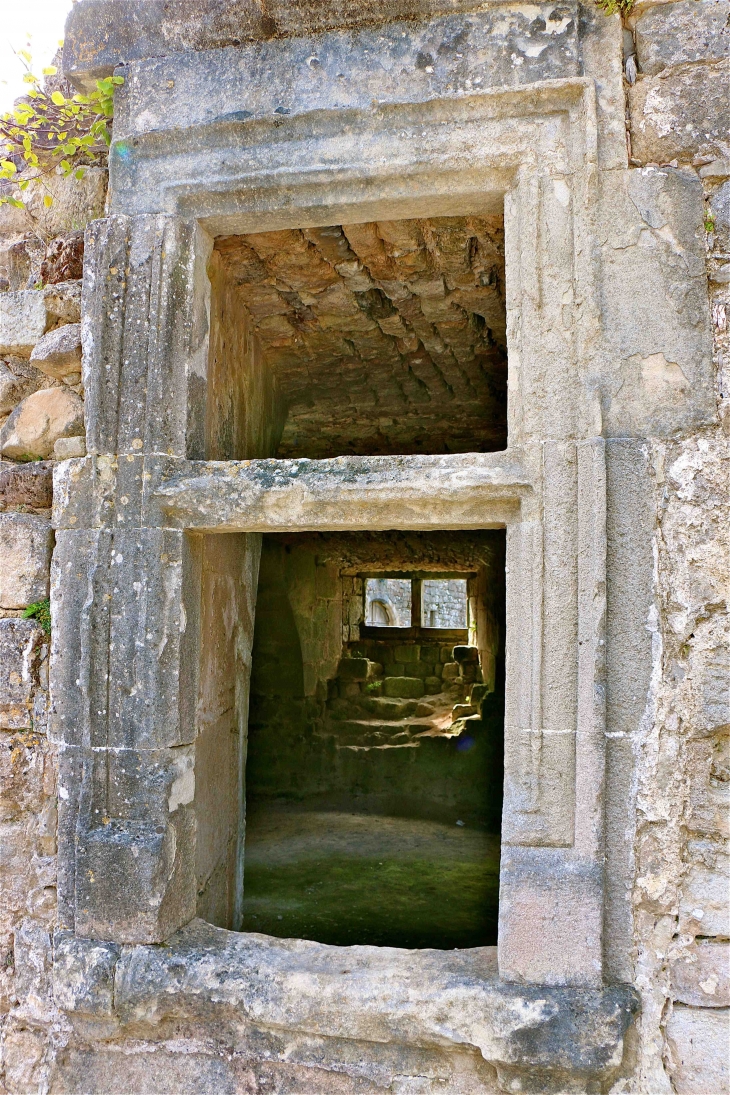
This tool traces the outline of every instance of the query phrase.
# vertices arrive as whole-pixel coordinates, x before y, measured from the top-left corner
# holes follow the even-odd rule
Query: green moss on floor
[[[434,822],[369,815],[295,812],[273,808],[254,817],[247,832],[244,907],[244,929],[285,938],[298,937],[341,946],[360,944],[414,948],[462,948],[496,944],[499,870],[499,837],[476,830]]]

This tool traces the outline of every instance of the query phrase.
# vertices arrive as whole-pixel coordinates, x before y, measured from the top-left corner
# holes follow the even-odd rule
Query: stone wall
[[[727,321],[730,305],[730,4],[725,0],[679,0],[675,3],[638,4],[627,22],[626,53],[634,56],[638,74],[627,90],[631,163],[638,167],[671,165],[699,176],[705,193],[708,289],[714,326],[717,397],[721,426],[684,441],[651,444],[645,457],[655,484],[654,540],[657,614],[645,622],[653,637],[654,673],[636,756],[633,916],[635,945],[635,982],[643,996],[637,1091],[694,1094],[727,1091],[730,990],[730,859],[728,855],[730,697],[727,612],[730,517],[728,439],[730,432],[730,340]]]
[[[630,879],[620,898],[622,915],[631,916],[635,948],[631,967],[616,971],[641,992],[642,1013],[629,1069],[614,1093],[716,1095],[727,1090],[730,926],[727,921],[730,706],[726,608],[730,538],[728,435],[730,431],[730,144],[728,140],[730,5],[726,0],[678,0],[639,4],[626,22],[624,38],[629,157],[637,171],[668,166],[701,179],[706,201],[708,291],[713,315],[719,424],[690,438],[647,443],[643,459],[655,485],[653,511],[645,516],[655,541],[655,608],[644,624],[653,637],[653,676],[638,738],[625,744],[637,772],[627,791],[635,808],[635,826],[615,838],[631,859]],[[125,1074],[136,1091],[225,1090],[216,1070],[238,1091],[313,1091],[352,1092],[386,1090],[353,1070],[336,1076],[325,1068],[262,1064],[271,1050],[264,1046],[255,1068],[234,1049],[200,1035],[193,1012],[166,1026],[168,1038],[162,1045],[144,1028],[120,1041],[111,1020],[97,1019],[81,1034],[54,1003],[51,978],[53,931],[63,927],[56,916],[56,808],[60,787],[56,757],[45,736],[48,638],[37,621],[21,618],[26,606],[47,597],[50,553],[50,474],[53,461],[84,453],[80,359],[79,229],[104,211],[105,175],[91,171],[83,184],[53,182],[56,202],[46,214],[36,202],[32,223],[16,210],[0,209],[0,649],[0,1089],[13,1093],[80,1090],[117,1091],[119,1057],[134,1061]],[[420,1091],[498,1090],[493,1070],[466,1053],[453,1072],[440,1072],[425,1052],[412,1066],[425,1077]],[[677,295],[687,273],[677,257]],[[91,1080],[77,1079],[96,1060]]]
[[[51,526],[52,472],[55,461],[85,454],[80,327],[84,224],[103,214],[107,183],[105,171],[91,167],[83,181],[52,176],[48,185],[55,201],[47,210],[42,203],[43,193],[33,183],[26,192],[28,212],[0,205],[0,667],[0,1018],[2,1043],[0,1081],[9,1092],[34,1092],[44,1088],[51,1069],[55,1039],[65,1026],[53,1003],[50,969],[52,932],[57,925],[56,900],[57,759],[47,740],[49,638],[39,618],[23,618],[25,609],[48,598],[53,533]]]

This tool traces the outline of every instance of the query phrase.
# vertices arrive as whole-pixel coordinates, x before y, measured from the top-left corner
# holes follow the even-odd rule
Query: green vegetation
[[[48,636],[51,632],[50,598],[47,598],[30,605],[23,611],[23,618],[35,618],[39,624]]]
[[[22,209],[26,208],[23,195],[32,180],[39,180],[46,192],[43,199],[44,205],[49,208],[54,200],[43,180],[58,171],[65,177],[83,178],[88,165],[103,164],[110,141],[110,122],[113,116],[113,94],[116,87],[124,82],[122,77],[114,76],[96,81],[96,90],[87,95],[77,94],[66,96],[58,89],[48,93],[43,89],[41,81],[31,70],[32,56],[26,49],[17,53],[26,70],[23,78],[28,87],[27,96],[16,103],[12,110],[0,116],[0,180],[16,181],[20,198],[6,193],[0,195],[0,205],[7,204]],[[57,71],[54,65],[43,69],[43,76],[54,76]]]
[[[597,5],[608,15],[612,15],[618,12],[624,16],[630,14],[634,6],[635,0],[596,0]]]

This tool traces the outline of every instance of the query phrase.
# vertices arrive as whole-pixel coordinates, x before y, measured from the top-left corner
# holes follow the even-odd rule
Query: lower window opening
[[[452,949],[496,944],[503,770],[504,664],[504,532],[476,532],[265,535],[258,589],[250,698],[246,788],[243,930],[336,944]]]

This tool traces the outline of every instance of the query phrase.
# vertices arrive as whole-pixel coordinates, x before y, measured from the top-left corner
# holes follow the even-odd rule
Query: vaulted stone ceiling
[[[506,446],[506,353],[504,287],[504,236],[501,216],[389,221],[262,233],[219,239],[216,245],[252,317],[267,363],[276,374],[280,395],[289,410],[277,455],[319,457],[344,454],[432,453],[497,450]]]

